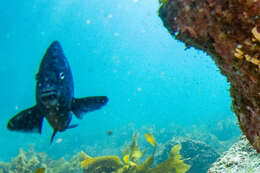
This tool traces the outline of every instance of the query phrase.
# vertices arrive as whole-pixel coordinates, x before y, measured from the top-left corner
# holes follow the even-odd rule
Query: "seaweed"
[[[135,133],[133,137],[132,143],[128,146],[127,145],[124,151],[123,150],[121,161],[118,156],[108,156],[96,157],[92,158],[85,154],[85,159],[81,163],[82,168],[84,173],[112,173],[110,172],[119,173],[159,173],[163,172],[180,173],[184,173],[189,170],[190,166],[184,163],[184,162],[181,158],[180,152],[181,146],[180,144],[175,145],[171,150],[169,158],[165,161],[152,167],[154,161],[154,157],[156,149],[156,141],[151,134],[145,134],[146,141],[152,145],[153,149],[152,154],[147,157],[146,160],[141,163],[140,161],[143,157],[147,150],[141,151],[138,146],[137,141],[137,134]]]

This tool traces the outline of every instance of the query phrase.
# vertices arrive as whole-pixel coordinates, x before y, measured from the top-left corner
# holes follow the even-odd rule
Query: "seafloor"
[[[234,119],[230,118],[217,122],[213,122],[216,126],[209,131],[209,127],[203,125],[199,126],[185,127],[173,124],[171,128],[158,128],[153,125],[149,125],[138,128],[133,124],[120,128],[116,131],[108,133],[108,140],[103,140],[97,141],[96,145],[92,146],[82,146],[72,155],[56,159],[50,156],[45,153],[36,151],[33,144],[24,149],[17,150],[17,156],[11,159],[10,162],[0,162],[0,173],[34,173],[37,168],[45,168],[45,173],[76,173],[84,171],[90,173],[104,173],[119,172],[123,173],[136,171],[140,173],[146,172],[149,173],[155,173],[172,167],[169,163],[175,163],[175,159],[165,162],[171,158],[178,158],[180,164],[185,164],[187,169],[180,172],[195,173],[206,173],[212,164],[219,158],[220,154],[227,150],[234,142],[238,140],[240,133]],[[152,146],[152,140],[145,140],[144,134],[151,134],[155,138],[156,145]],[[181,143],[180,155],[172,154],[173,148]],[[129,158],[133,157],[127,161],[123,156],[128,145]],[[92,158],[85,163],[89,164],[87,168],[82,169],[82,161]],[[136,133],[137,135],[134,145],[133,143],[134,139],[130,137]],[[142,166],[150,159],[153,158],[146,167]],[[96,159],[94,166],[91,163]],[[136,155],[141,157],[135,158]],[[140,155],[141,152],[145,155]],[[112,156],[109,158],[106,156]],[[117,169],[115,170],[115,164]]]

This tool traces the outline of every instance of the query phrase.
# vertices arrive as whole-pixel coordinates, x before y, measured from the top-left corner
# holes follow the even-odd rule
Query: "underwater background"
[[[199,137],[202,133],[215,135],[217,140],[224,141],[240,136],[240,131],[236,123],[236,118],[231,108],[231,99],[229,95],[229,86],[225,77],[221,75],[213,61],[204,53],[191,48],[186,50],[185,44],[175,41],[164,27],[157,13],[160,3],[156,0],[93,0],[89,1],[77,0],[55,1],[36,0],[23,1],[13,0],[2,2],[0,9],[0,17],[1,21],[0,34],[0,56],[1,60],[0,69],[1,76],[0,95],[1,120],[0,125],[1,136],[0,141],[0,161],[8,161],[17,154],[20,148],[27,148],[32,145],[36,151],[45,152],[52,158],[69,157],[82,150],[98,155],[112,154],[132,138],[134,132],[152,133],[159,142],[164,143],[175,135],[184,136],[186,132],[192,137]],[[77,120],[74,115],[72,123],[80,124],[77,128],[67,130],[63,133],[58,133],[53,144],[49,145],[52,129],[45,120],[43,124],[42,134],[21,133],[8,131],[6,127],[7,122],[13,115],[35,104],[35,78],[41,59],[47,48],[54,39],[59,41],[70,64],[74,80],[75,97],[106,95],[109,99],[108,104],[100,110],[85,114],[83,120]],[[108,134],[111,130],[112,136]]]

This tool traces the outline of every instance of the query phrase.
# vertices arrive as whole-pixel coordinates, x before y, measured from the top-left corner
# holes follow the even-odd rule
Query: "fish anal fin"
[[[35,106],[28,109],[22,111],[10,119],[7,124],[7,128],[12,131],[31,132],[41,133],[43,118],[44,117],[36,106]]]
[[[52,144],[52,143],[57,132],[58,131],[54,129],[53,133],[52,134],[50,144]]]
[[[72,105],[72,111],[76,116],[77,118],[82,119],[82,114],[85,113],[89,112],[94,111],[101,108],[103,106],[108,102],[108,98],[105,96],[93,96],[95,97],[91,97],[79,98],[80,99],[73,98]]]

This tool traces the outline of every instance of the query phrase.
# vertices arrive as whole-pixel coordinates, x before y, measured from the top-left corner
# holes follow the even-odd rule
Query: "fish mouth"
[[[57,95],[57,91],[54,89],[48,89],[50,90],[45,90],[41,92],[40,97],[40,99],[44,102],[48,102],[52,103],[52,102],[54,103],[56,99],[57,101],[58,96]]]

